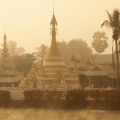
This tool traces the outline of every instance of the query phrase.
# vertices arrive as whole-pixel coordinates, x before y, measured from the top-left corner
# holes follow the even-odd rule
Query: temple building
[[[0,87],[17,87],[19,84],[22,78],[22,75],[18,72],[16,71],[15,66],[16,65],[12,64],[10,59],[8,50],[7,45],[7,39],[6,34],[4,34],[3,43],[2,56],[0,62]]]
[[[115,56],[114,56],[111,54],[102,54],[100,55],[96,55],[90,67],[89,66],[89,70],[85,71],[84,74],[90,82],[91,83],[91,87],[94,88],[106,88],[110,87],[111,88],[115,88],[117,84],[117,70],[116,66],[117,68],[116,60]],[[119,57],[120,59],[120,56]]]
[[[76,69],[72,71],[69,70],[66,65],[58,49],[56,39],[57,27],[56,29],[57,23],[54,13],[53,14],[52,19],[50,24],[51,26],[51,44],[50,48],[47,53],[44,59],[42,64],[41,64],[40,68],[37,72],[35,76],[37,84],[37,86],[36,87],[41,89],[56,90],[74,89],[76,89],[80,88],[79,77],[78,78],[79,71]],[[30,72],[29,75],[27,76],[30,76]],[[30,80],[30,77],[26,77],[29,78]]]

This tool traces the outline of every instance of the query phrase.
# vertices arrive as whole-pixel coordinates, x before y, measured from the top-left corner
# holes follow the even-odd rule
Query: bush
[[[86,105],[86,92],[83,90],[70,90],[72,91],[67,91],[66,93],[66,97],[65,104],[67,108],[84,108]]]
[[[48,91],[34,90],[30,90],[28,91],[24,91],[24,95],[25,97],[24,101],[26,106],[39,107],[52,107],[55,106],[53,107],[58,106],[59,108],[61,100],[62,92],[58,91]]]
[[[34,90],[30,90],[28,91],[24,91],[24,95],[25,97],[24,101],[24,105],[28,107],[35,107],[54,108],[58,108],[77,109],[86,108],[88,105],[90,108],[95,109],[120,109],[120,90],[79,90],[61,91],[48,91]],[[87,99],[88,97],[93,99]],[[91,107],[90,106],[91,104]]]
[[[10,103],[11,98],[10,100],[11,96],[11,95],[9,91],[2,91],[4,90],[0,91],[0,106],[3,107],[7,107]]]

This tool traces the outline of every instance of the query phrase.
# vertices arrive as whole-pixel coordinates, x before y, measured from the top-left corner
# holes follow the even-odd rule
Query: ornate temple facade
[[[56,39],[57,27],[56,29],[57,23],[54,13],[53,14],[52,19],[50,24],[51,26],[51,44],[50,48],[47,53],[44,59],[42,64],[41,65],[39,70],[33,75],[32,68],[31,71],[33,78],[36,78],[36,84],[36,88],[52,90],[59,90],[72,89],[76,89],[80,88],[79,78],[78,76],[79,73],[77,69],[71,72],[67,67],[58,49]],[[27,78],[31,79],[30,78],[31,74],[29,73]],[[35,80],[35,79],[33,80],[34,82]]]
[[[22,75],[18,72],[16,71],[15,66],[16,65],[12,64],[9,56],[7,45],[7,39],[6,34],[4,34],[3,43],[2,56],[0,62],[0,87],[17,87],[19,84],[22,78]]]

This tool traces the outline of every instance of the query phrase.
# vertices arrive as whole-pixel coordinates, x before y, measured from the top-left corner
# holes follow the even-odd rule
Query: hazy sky
[[[53,0],[0,0],[0,44],[2,43],[4,31],[4,23],[6,27],[6,32],[8,40],[13,40],[17,42],[18,47],[24,47],[27,53],[28,52],[34,52],[36,47],[41,45],[39,44],[43,43],[49,45],[50,45],[51,38],[50,33],[50,22],[52,17],[53,11]],[[70,40],[73,38],[81,38],[85,40],[90,45],[92,41],[92,37],[95,32],[98,31],[103,31],[107,32],[107,36],[109,37],[108,43],[109,41],[110,46],[106,51],[106,53],[110,52],[111,54],[111,40],[112,32],[108,29],[104,28],[100,28],[101,23],[106,19],[107,19],[106,8],[110,13],[116,8],[120,9],[120,0],[54,0],[55,2],[55,13],[58,24],[58,33],[57,40],[60,41],[64,40],[68,42]]]

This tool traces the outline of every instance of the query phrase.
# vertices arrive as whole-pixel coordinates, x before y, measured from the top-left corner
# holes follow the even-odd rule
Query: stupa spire
[[[2,67],[4,70],[12,68],[11,67],[11,65],[8,51],[7,44],[7,37],[5,31],[5,27],[4,30],[4,34],[3,39],[3,43],[2,56]]]
[[[53,1],[53,15],[54,13],[54,0]]]
[[[53,3],[53,15],[50,23],[51,27],[51,44],[50,48],[45,57],[43,62],[43,66],[45,70],[62,71],[61,70],[63,71],[66,70],[66,66],[64,62],[63,57],[61,55],[57,46],[56,37],[57,30],[56,25],[57,27],[57,22],[54,12],[54,1]]]
[[[2,53],[3,51],[2,55],[3,59],[7,59],[8,55],[9,57],[7,45],[7,40],[6,33],[4,33],[3,42],[3,49]]]
[[[56,36],[57,28],[56,30],[57,22],[54,12],[54,0],[53,2],[53,14],[50,25],[51,25],[51,30],[52,38],[52,42],[56,42]]]

